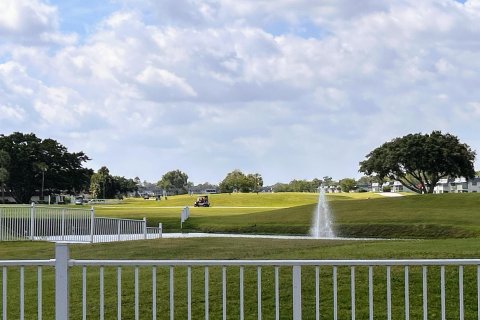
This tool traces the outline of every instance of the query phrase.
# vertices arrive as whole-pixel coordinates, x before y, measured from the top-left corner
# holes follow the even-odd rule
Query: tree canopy
[[[349,192],[356,189],[357,187],[357,183],[355,179],[351,178],[344,178],[339,181],[339,184],[341,188],[342,192]]]
[[[475,174],[473,163],[475,159],[476,153],[467,144],[461,143],[456,136],[449,134],[443,134],[439,131],[434,131],[430,134],[410,134],[385,143],[372,151],[366,157],[367,159],[361,162],[359,171],[369,175],[374,175],[381,179],[386,177],[399,181],[407,188],[418,193],[433,193],[434,188],[440,179],[448,177],[461,177],[472,178]]]
[[[9,155],[10,159],[7,169],[9,176],[6,182],[6,188],[10,190],[12,195],[17,202],[24,203],[28,203],[31,197],[36,191],[41,189],[42,179],[42,170],[45,178],[44,184],[44,188],[54,192],[65,191],[74,192],[88,188],[89,179],[92,173],[91,169],[82,168],[83,163],[89,160],[88,156],[82,152],[70,153],[63,145],[52,139],[41,139],[37,137],[33,133],[27,134],[16,132],[10,135],[0,135],[0,150],[4,150]]]
[[[263,180],[262,176],[258,173],[245,175],[244,173],[237,169],[227,174],[227,175],[224,179],[219,185],[220,191],[223,192],[230,193],[234,191],[241,192],[258,192],[263,185]]]
[[[126,178],[122,176],[112,176],[109,170],[106,166],[102,166],[97,172],[92,175],[91,179],[90,188],[90,192],[94,198],[104,198],[108,199],[116,197],[121,197],[125,195],[129,192],[133,192],[138,190],[138,186],[135,180]]]
[[[187,193],[188,179],[188,175],[185,173],[177,169],[177,170],[170,171],[166,173],[162,176],[161,180],[157,182],[157,186],[161,187],[161,188],[170,192],[174,192],[176,194],[182,194]]]
[[[275,192],[316,192],[322,183],[323,181],[319,179],[315,178],[311,181],[305,180],[299,180],[295,179],[291,181],[287,184],[288,183],[277,183],[271,188]],[[332,182],[332,178],[330,178],[329,183],[330,185]]]

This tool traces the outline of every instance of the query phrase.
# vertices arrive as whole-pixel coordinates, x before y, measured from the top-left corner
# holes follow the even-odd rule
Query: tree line
[[[142,183],[138,177],[132,178],[112,175],[107,167],[103,166],[97,172],[84,166],[91,159],[83,152],[69,152],[66,147],[53,139],[40,139],[33,133],[15,132],[9,135],[0,134],[0,187],[2,195],[0,202],[5,203],[5,190],[18,203],[29,203],[33,195],[37,195],[41,198],[49,194],[59,194],[63,193],[74,194],[89,193],[95,198],[108,198],[121,197],[129,193],[140,195],[138,190],[156,188],[169,194],[184,194],[190,192],[195,188],[216,188],[222,192],[258,192],[263,185],[263,180],[260,174],[244,174],[238,170],[234,170],[220,183],[220,187],[206,183],[196,186],[188,180],[188,175],[180,170],[173,170],[164,174],[158,182],[152,184],[146,181]]]
[[[52,139],[39,139],[35,134],[15,132],[9,135],[0,134],[0,183],[3,203],[5,190],[19,203],[28,203],[33,195],[37,193],[43,196],[44,191],[57,194],[62,193],[78,194],[87,191],[97,198],[111,198],[121,196],[131,192],[138,194],[139,190],[147,186],[157,188],[170,194],[184,194],[200,188],[217,188],[221,193],[244,192],[261,192],[264,183],[261,173],[244,173],[237,169],[227,174],[218,186],[207,183],[195,186],[189,179],[187,174],[177,169],[166,173],[155,183],[141,182],[137,176],[134,179],[111,175],[109,169],[104,166],[96,172],[83,166],[91,159],[83,152],[69,152],[66,147]],[[475,152],[467,144],[461,143],[456,136],[435,131],[429,134],[410,134],[387,142],[376,148],[367,155],[365,160],[359,163],[359,171],[366,175],[358,180],[348,177],[335,182],[330,176],[325,176],[321,179],[305,180],[293,180],[288,183],[278,183],[269,188],[275,192],[315,192],[321,185],[346,192],[377,182],[381,184],[389,180],[399,181],[407,188],[418,193],[432,193],[439,179],[459,177],[472,178],[477,174],[474,169]]]

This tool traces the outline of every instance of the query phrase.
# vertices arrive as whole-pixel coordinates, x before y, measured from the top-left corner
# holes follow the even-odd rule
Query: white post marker
[[[34,240],[34,236],[35,220],[35,203],[33,202],[31,203],[30,218],[30,240]]]
[[[68,244],[60,243],[55,244],[55,320],[69,320],[69,292],[68,288],[69,284],[68,275],[69,251]]]

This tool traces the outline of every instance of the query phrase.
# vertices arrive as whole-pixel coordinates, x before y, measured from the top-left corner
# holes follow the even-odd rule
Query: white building
[[[411,192],[411,190],[405,187],[398,181],[394,181],[392,185],[391,186],[391,192]]]
[[[434,189],[434,193],[465,193],[474,192],[472,193],[480,192],[480,175],[472,179],[467,179],[462,177],[458,178],[449,178],[441,179],[437,184]]]
[[[376,193],[384,191],[383,190],[383,186],[379,184],[381,183],[375,182],[373,184],[372,182],[371,190],[372,192],[376,192]]]

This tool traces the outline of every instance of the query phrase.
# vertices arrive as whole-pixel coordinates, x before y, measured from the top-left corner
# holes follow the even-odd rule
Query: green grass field
[[[184,225],[185,231],[259,233],[264,234],[308,234],[317,199],[317,194],[299,193],[269,193],[267,194],[219,194],[210,196],[212,208],[193,208],[194,196],[181,196],[171,197],[167,200],[157,201],[138,199],[129,199],[118,205],[99,205],[95,207],[97,215],[138,218],[147,217],[150,226],[163,222],[165,232],[180,232],[180,212],[182,207],[190,206],[191,217]],[[349,194],[328,194],[329,203],[333,211],[336,231],[339,236],[346,237],[441,238],[456,238],[475,237],[480,234],[480,210],[480,194],[411,195],[403,197],[389,198],[370,193],[353,193]]]
[[[396,198],[385,198],[372,193],[328,195],[328,199],[334,215],[336,231],[343,236],[394,238],[398,240],[351,241],[317,240],[288,240],[221,238],[183,239],[164,239],[101,244],[71,245],[71,256],[75,259],[345,259],[478,258],[480,251],[480,194],[415,195]],[[211,196],[212,208],[191,208],[191,217],[186,225],[187,230],[222,232],[234,232],[288,234],[307,234],[317,199],[317,194],[280,194],[239,194]],[[160,201],[129,199],[119,205],[95,206],[98,216],[107,216],[140,218],[146,216],[152,224],[163,222],[167,231],[179,231],[179,216],[182,207],[193,203],[195,197],[179,196]],[[54,257],[52,243],[15,242],[0,245],[0,259],[46,259]],[[465,319],[476,319],[476,268],[466,267],[464,271],[465,301]],[[447,267],[447,318],[458,318],[458,270]],[[368,319],[368,305],[367,268],[357,268],[357,319]],[[332,319],[332,268],[321,268],[322,319]],[[412,267],[410,277],[411,319],[421,318],[421,269]],[[339,300],[339,319],[349,318],[349,269],[338,268]],[[394,319],[404,319],[403,302],[403,269],[392,268],[392,279],[394,306]],[[375,267],[375,319],[385,319],[385,269]],[[439,319],[439,268],[429,268],[429,319]],[[211,267],[211,319],[221,318],[221,269]],[[256,319],[256,270],[247,268],[245,289],[247,309],[245,319]],[[264,287],[262,298],[265,319],[273,319],[273,269],[264,268],[262,276]],[[314,270],[306,268],[302,273],[304,288],[304,319],[314,319],[313,280]],[[115,319],[116,297],[115,268],[105,268],[107,319]],[[176,268],[175,275],[176,319],[185,319],[185,268]],[[291,272],[286,268],[281,268],[282,319],[291,319]],[[98,284],[99,268],[90,268],[88,273],[89,293],[89,318],[98,318]],[[238,269],[228,270],[229,304],[228,318],[238,319]],[[164,319],[168,311],[168,269],[158,268],[158,308]],[[140,318],[148,318],[151,290],[149,285],[151,269],[141,268],[140,273],[142,305]],[[122,278],[125,300],[125,318],[132,318],[133,268],[125,268]],[[194,294],[196,319],[203,317],[203,269],[193,269],[193,276],[196,287]],[[80,270],[76,267],[72,272],[71,298],[73,319],[79,319],[80,287]],[[10,270],[9,275],[9,314],[18,314],[18,270]],[[52,271],[44,270],[45,305],[53,298],[47,293],[53,276]],[[34,299],[35,270],[27,269],[27,290]],[[36,311],[36,301],[27,305],[28,315]],[[45,319],[51,318],[52,310],[45,310]]]

